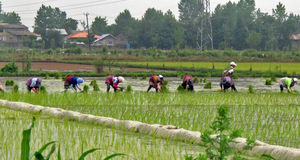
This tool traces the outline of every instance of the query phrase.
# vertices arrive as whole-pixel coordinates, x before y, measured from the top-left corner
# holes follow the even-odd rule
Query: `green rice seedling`
[[[212,87],[212,82],[208,81],[210,82],[208,82],[204,85],[204,89],[211,89]]]
[[[92,80],[89,85],[91,86],[95,86],[93,85],[97,84],[96,80]]]
[[[59,72],[55,72],[54,71],[53,76],[55,79],[59,79],[61,77],[61,73]]]
[[[206,83],[207,79],[205,77],[203,80],[203,83]]]
[[[50,74],[46,73],[44,79],[49,79],[49,75]]]
[[[97,80],[92,80],[89,85],[92,86],[94,91],[100,91],[100,89],[96,81]]]
[[[14,81],[12,80],[6,80],[5,85],[6,86],[14,86]]]
[[[195,77],[194,77],[193,81],[195,84],[199,83],[199,80],[197,76]]]
[[[89,86],[88,85],[84,85],[82,93],[83,92],[84,93],[88,93],[89,89]]]
[[[136,75],[135,73],[132,77],[132,79],[137,79],[138,77],[137,73]]]
[[[129,93],[133,91],[132,87],[133,86],[129,85],[127,86],[125,91]]]
[[[177,88],[178,93],[179,92],[183,92],[184,90],[183,86],[180,84]]]
[[[265,85],[272,85],[272,80],[267,79],[265,83]]]
[[[146,80],[147,76],[148,75],[144,74],[143,75],[141,79],[142,80]]]
[[[16,83],[13,87],[13,91],[14,93],[18,93],[19,89],[19,87]]]
[[[248,93],[254,93],[253,85],[249,85]]]
[[[45,86],[41,86],[40,91],[40,93],[44,93],[43,94],[47,93],[46,87]]]

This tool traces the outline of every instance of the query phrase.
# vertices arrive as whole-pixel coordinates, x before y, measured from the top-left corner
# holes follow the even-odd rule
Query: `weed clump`
[[[199,83],[199,81],[198,77],[194,77],[193,82],[193,83],[197,84],[195,83]]]
[[[254,93],[253,85],[249,85],[248,93]]]
[[[14,86],[14,84],[15,84],[13,80],[6,80],[5,85],[6,86]]]
[[[130,93],[131,92],[133,91],[131,84],[130,86],[129,84],[126,88],[126,92]]]
[[[13,91],[14,93],[18,93],[19,87],[16,83],[13,87]]]

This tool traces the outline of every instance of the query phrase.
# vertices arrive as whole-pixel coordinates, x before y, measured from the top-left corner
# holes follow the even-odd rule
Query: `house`
[[[300,50],[300,34],[294,34],[292,35],[291,36],[291,41],[292,39],[291,45],[292,43],[292,48]]]
[[[88,32],[84,31],[79,31],[81,32],[77,32],[66,37],[68,39],[66,40],[75,41],[80,41],[80,40],[88,38]],[[94,39],[96,39],[100,37],[99,35],[94,35]]]
[[[116,37],[110,34],[105,34],[103,35],[102,35],[95,40],[92,45],[94,47],[101,47],[105,46],[115,48],[124,48],[122,49],[128,48],[129,45],[128,42],[127,38],[120,34],[121,35],[116,36]]]
[[[19,47],[23,46],[23,42],[27,39],[31,39],[35,37],[34,36],[28,29],[29,28],[24,25],[18,24],[16,24],[0,23],[0,46],[6,45],[15,47]]]

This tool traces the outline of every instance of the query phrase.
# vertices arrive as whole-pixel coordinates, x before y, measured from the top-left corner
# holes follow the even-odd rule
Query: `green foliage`
[[[5,85],[6,86],[14,86],[15,82],[12,80],[6,80]]]
[[[44,79],[49,79],[49,75],[50,74],[46,73]]]
[[[104,71],[104,69],[105,63],[103,59],[99,59],[95,61],[94,64],[94,65],[96,69],[97,73],[103,73]]]
[[[249,85],[248,93],[254,93],[253,85]]]
[[[97,17],[96,16],[91,26],[91,28],[94,34],[101,35],[106,34],[107,28],[107,19],[105,17],[103,18],[100,16]]]
[[[81,47],[75,47],[73,48],[69,48],[65,50],[65,53],[72,54],[82,54],[82,52],[83,52]]]
[[[180,92],[185,91],[182,85],[181,84],[177,87],[177,91]]]
[[[14,12],[0,12],[1,13],[0,18],[0,19],[2,23],[15,24],[21,24],[21,19],[18,13],[17,13],[13,11]]]
[[[232,149],[229,144],[235,142],[234,139],[240,136],[240,131],[236,130],[232,131],[229,135],[230,129],[230,119],[228,116],[228,107],[224,106],[222,106],[218,108],[218,115],[212,123],[210,130],[205,131],[201,136],[203,142],[203,146],[206,148],[206,152],[207,158],[212,159],[214,159],[225,160],[227,156],[231,154],[232,153]],[[216,135],[212,136],[213,132]]]
[[[265,85],[272,85],[272,80],[271,79],[267,79],[265,82]]]
[[[198,82],[199,84],[199,80],[197,76],[195,78],[194,76],[193,83],[197,84]]]
[[[137,73],[136,75],[135,73],[132,77],[132,79],[137,79],[138,77]]]
[[[93,80],[90,82],[90,86],[92,86],[94,91],[100,91],[100,89],[96,81],[97,80]]]
[[[275,76],[272,76],[271,79],[272,82],[276,82],[277,80]]]
[[[30,147],[31,131],[34,126],[35,118],[34,116],[32,122],[32,123],[29,129],[23,131],[22,136],[23,136],[21,144],[21,160],[30,160]]]
[[[208,81],[210,82],[205,83],[204,88],[205,89],[211,89],[212,87],[212,82]]]
[[[13,91],[14,93],[18,93],[19,87],[16,83],[13,87]]]
[[[142,80],[146,80],[147,76],[148,75],[144,74],[143,75],[141,79]]]
[[[55,79],[59,79],[61,77],[61,73],[59,72],[54,72],[53,75]]]
[[[13,73],[17,73],[18,71],[18,66],[14,63],[16,62],[11,62],[7,64],[2,68],[1,67],[1,72]]]
[[[84,93],[88,93],[89,89],[89,86],[88,85],[84,85],[82,93],[83,92]]]
[[[126,88],[126,92],[132,92],[133,90],[131,85],[128,85]]]

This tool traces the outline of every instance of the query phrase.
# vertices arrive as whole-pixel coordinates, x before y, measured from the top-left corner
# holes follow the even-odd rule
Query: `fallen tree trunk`
[[[19,111],[23,111],[35,114],[40,114],[62,119],[66,119],[76,121],[81,123],[85,123],[108,127],[108,128],[112,128],[150,135],[168,139],[178,140],[197,144],[201,144],[201,133],[199,132],[186,130],[175,126],[168,125],[152,124],[148,124],[136,121],[126,120],[119,120],[112,118],[91,115],[89,114],[83,114],[78,112],[65,110],[59,108],[45,107],[37,105],[34,105],[22,102],[12,102],[5,100],[0,100],[0,106],[13,110]],[[265,143],[257,140],[252,150],[246,152],[251,156],[260,156],[263,154],[267,154],[277,159],[292,160],[300,160],[300,149],[271,145]],[[247,145],[245,138],[235,138],[236,143],[231,144],[232,147],[239,150],[243,150],[243,146]]]

